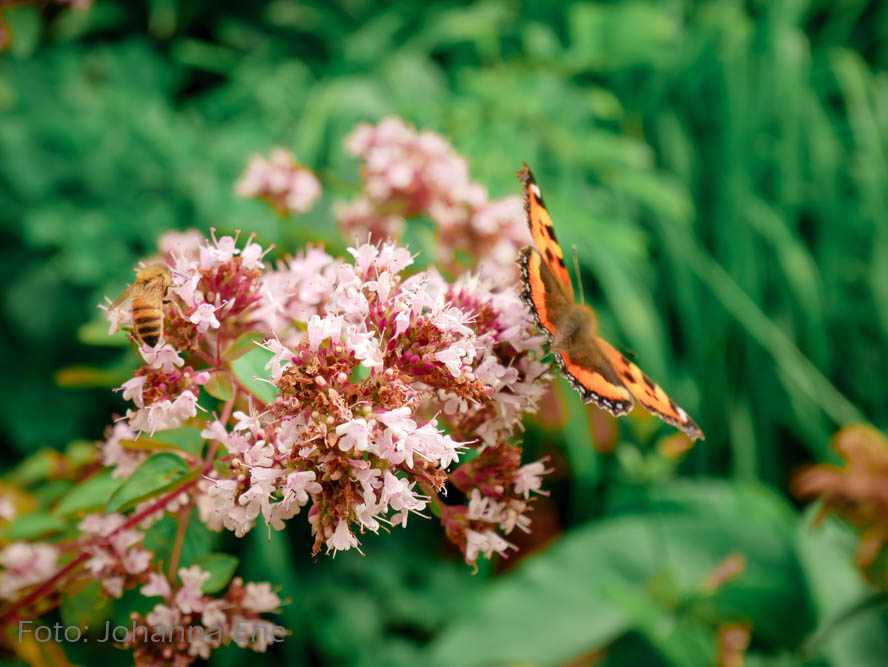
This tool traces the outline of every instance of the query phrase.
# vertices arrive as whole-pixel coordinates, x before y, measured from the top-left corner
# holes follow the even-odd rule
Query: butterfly
[[[593,403],[616,416],[629,413],[636,401],[657,417],[683,431],[692,441],[704,438],[703,432],[685,411],[633,363],[597,334],[597,318],[592,308],[575,300],[571,280],[565,264],[563,251],[556,238],[551,218],[544,204],[540,189],[525,163],[517,174],[522,184],[529,227],[537,249],[527,246],[520,250],[518,260],[523,285],[521,296],[529,308],[538,326],[547,334],[552,352],[563,374],[580,394],[586,403]]]

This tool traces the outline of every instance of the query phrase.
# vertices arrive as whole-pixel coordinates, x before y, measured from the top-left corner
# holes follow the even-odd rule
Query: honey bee
[[[171,281],[171,274],[168,268],[159,264],[145,266],[137,274],[135,282],[124,290],[109,306],[109,310],[115,309],[128,299],[133,299],[131,304],[133,327],[132,332],[139,345],[156,346],[163,336],[163,307]]]

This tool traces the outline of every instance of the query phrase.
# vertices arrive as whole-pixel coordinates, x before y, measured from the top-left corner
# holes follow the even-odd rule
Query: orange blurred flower
[[[855,425],[841,429],[834,437],[833,446],[846,464],[842,466],[823,464],[812,466],[797,475],[792,486],[793,493],[802,498],[819,497],[824,503],[818,520],[833,511],[860,530],[861,536],[857,551],[857,565],[871,582],[884,588],[888,585],[888,573],[876,571],[877,558],[888,540],[888,441],[882,433],[869,425]]]

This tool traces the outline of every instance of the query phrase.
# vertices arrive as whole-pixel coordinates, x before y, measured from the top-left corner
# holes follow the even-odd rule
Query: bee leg
[[[165,306],[171,306],[177,313],[181,318],[186,320],[188,319],[177,302],[168,297],[164,299],[163,304]]]

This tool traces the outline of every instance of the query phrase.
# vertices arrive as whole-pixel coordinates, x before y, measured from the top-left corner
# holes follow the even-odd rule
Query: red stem
[[[212,368],[217,369],[220,367],[212,358],[201,350],[198,349],[193,352],[204,361],[209,364],[210,364]]]
[[[30,605],[52,590],[55,584],[91,557],[90,553],[83,552],[35,589],[8,608],[0,617],[0,627],[10,625],[19,618],[18,611]],[[119,527],[104,537],[98,538],[89,544],[80,546],[81,550],[87,546],[101,545],[107,543],[112,536],[137,524],[164,506],[183,491],[196,483],[198,479],[193,479],[176,489],[165,494],[147,508],[133,515]],[[221,421],[224,425],[230,419],[238,389],[253,394],[235,378],[233,378],[235,387],[232,395],[224,406]],[[194,352],[215,369],[221,369],[221,337],[217,336],[217,357],[215,361],[200,349]],[[201,475],[206,474],[212,467],[218,442],[212,441],[201,470]],[[264,403],[254,397],[264,408]],[[180,542],[178,534],[176,542]]]
[[[84,552],[74,559],[26,596],[16,602],[0,616],[0,627],[7,627],[20,618],[17,612],[21,609],[31,604],[53,588],[54,584],[78,566],[90,558],[90,554]],[[166,494],[140,512],[131,516],[127,521],[104,537],[98,538],[86,546],[101,545],[107,542],[112,536],[137,524],[156,511],[164,506],[184,490],[198,481],[194,479]]]

